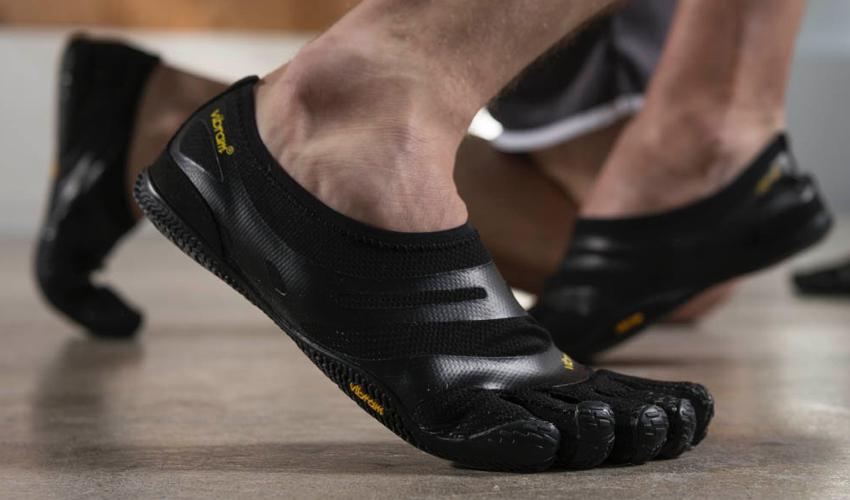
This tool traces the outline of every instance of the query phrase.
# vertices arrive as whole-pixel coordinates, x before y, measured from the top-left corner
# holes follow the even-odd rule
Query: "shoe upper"
[[[185,252],[264,310],[341,390],[378,421],[424,451],[468,465],[490,469],[541,470],[556,461],[569,467],[593,467],[610,456],[613,461],[640,463],[656,456],[675,457],[703,437],[713,409],[710,397],[702,386],[626,380],[581,366],[554,346],[548,333],[520,307],[495,268],[477,233],[469,225],[431,233],[403,233],[382,230],[353,220],[325,206],[290,177],[265,148],[257,130],[254,112],[254,78],[243,80],[199,109],[182,127],[160,158],[139,177],[136,186],[137,201],[156,227]]]
[[[678,209],[656,214],[616,219],[578,219],[568,251],[559,269],[548,279],[538,303],[531,311],[552,334],[560,347],[581,359],[618,341],[618,337],[643,326],[712,285],[772,263],[788,254],[794,231],[826,212],[812,178],[797,169],[785,135],[780,135],[770,142],[739,176],[716,194]]]

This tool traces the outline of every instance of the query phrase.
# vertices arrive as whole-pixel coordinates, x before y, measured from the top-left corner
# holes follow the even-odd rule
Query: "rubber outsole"
[[[134,188],[134,196],[142,211],[158,230],[192,259],[222,280],[261,310],[283,330],[321,371],[358,405],[397,435],[414,446],[426,452],[471,468],[519,472],[532,472],[545,470],[554,463],[560,443],[560,434],[553,424],[540,420],[521,421],[505,425],[459,440],[448,439],[425,432],[412,423],[402,412],[398,412],[397,398],[370,374],[340,359],[312,342],[270,308],[240,274],[215,254],[192,227],[176,214],[158,191],[149,171],[145,170],[137,178]],[[382,409],[379,413],[375,411],[375,403]],[[370,398],[358,397],[366,392]]]

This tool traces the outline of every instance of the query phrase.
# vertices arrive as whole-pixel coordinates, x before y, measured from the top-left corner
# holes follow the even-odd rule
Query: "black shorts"
[[[488,138],[496,149],[509,152],[525,152],[547,148],[604,127],[636,112],[643,102],[643,93],[654,70],[669,29],[676,0],[634,0],[616,12],[589,25],[574,38],[533,64],[488,107],[489,112],[501,125]]]

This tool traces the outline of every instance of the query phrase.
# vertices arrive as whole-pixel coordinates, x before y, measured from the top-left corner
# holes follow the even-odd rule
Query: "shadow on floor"
[[[325,474],[426,474],[472,475],[477,472],[449,467],[444,461],[429,456],[400,440],[389,439],[385,442],[285,442],[175,446],[147,446],[127,443],[128,436],[122,436],[114,424],[113,411],[118,411],[109,402],[109,384],[123,373],[136,369],[144,359],[143,346],[136,342],[103,341],[75,338],[67,341],[43,374],[32,402],[32,430],[37,446],[9,450],[9,457],[27,467],[69,471],[119,471],[132,470],[294,472]],[[156,416],[151,415],[152,432],[156,432]]]
[[[400,440],[361,442],[275,442],[161,446],[131,444],[113,427],[107,385],[123,372],[135,369],[144,359],[143,347],[137,343],[102,342],[91,340],[73,339],[67,342],[43,375],[32,403],[32,428],[36,446],[12,447],[1,454],[25,467],[73,472],[163,471],[250,472],[325,474],[353,474],[457,476],[487,476],[482,472],[449,466],[446,462],[427,455]],[[774,464],[827,464],[837,451],[835,443],[825,438],[809,435],[784,435],[773,441],[758,441],[727,436],[710,437],[702,445],[679,460],[659,462],[642,467],[606,468],[605,474],[628,476],[655,471],[662,465],[665,472],[695,473],[733,468],[742,470]],[[156,417],[151,415],[152,431],[156,431]],[[578,474],[597,474],[591,471]]]

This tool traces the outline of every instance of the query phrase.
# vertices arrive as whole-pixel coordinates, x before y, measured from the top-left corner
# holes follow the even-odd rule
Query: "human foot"
[[[202,104],[227,88],[226,84],[177,69],[162,63],[152,71],[138,104],[138,112],[135,117],[134,131],[126,159],[125,194],[136,219],[141,218],[142,214],[132,197],[136,178],[143,168],[151,164],[183,122]]]
[[[825,235],[831,224],[831,217],[819,195],[813,179],[798,170],[784,135],[779,135],[766,146],[733,181],[713,195],[676,209],[650,215],[615,218],[582,218],[577,222],[568,253],[561,268],[548,282],[532,314],[551,332],[558,346],[581,360],[588,359],[597,353],[630,338],[692,297],[723,281],[767,267],[814,244]]]
[[[479,232],[501,273],[512,287],[538,295],[542,292],[545,281],[557,271],[565,255],[581,201],[585,199],[623,125],[615,125],[577,138],[544,150],[522,155],[501,153],[484,141],[470,137],[465,138],[458,151],[455,176],[459,191],[469,210],[470,220]],[[725,284],[705,291],[669,315],[668,320],[676,322],[690,322],[698,320],[727,299],[733,288]]]
[[[50,201],[37,244],[35,270],[39,287],[50,304],[96,336],[107,337],[127,337],[135,332],[141,321],[141,315],[110,288],[92,283],[92,273],[102,267],[104,259],[114,246],[135,224],[137,218],[133,215],[125,189],[125,170],[139,98],[151,74],[158,65],[158,58],[117,43],[93,42],[77,36],[68,45],[63,56],[60,77],[58,161],[52,182]]]
[[[701,110],[680,112],[645,108],[623,131],[587,195],[581,210],[582,217],[595,218],[619,218],[665,212],[710,196],[719,191],[744,170],[763,147],[782,130],[782,119],[778,113],[762,117],[755,114],[736,111],[713,113]]]
[[[202,103],[225,88],[222,84],[180,71],[161,63],[158,58],[119,42],[94,40],[78,35],[70,41],[63,56],[61,75],[58,160],[47,216],[42,228],[37,250],[36,273],[41,290],[51,304],[97,336],[124,337],[133,335],[141,321],[141,315],[109,288],[91,283],[92,273],[100,269],[117,242],[133,228],[141,213],[132,198],[132,187],[139,172],[153,160],[181,123]]]
[[[557,269],[565,251],[572,225],[578,213],[575,203],[552,182],[538,171],[527,156],[501,153],[492,148],[486,141],[468,136],[459,148],[454,172],[458,190],[468,208],[470,220],[478,232],[502,275],[512,287],[536,294],[542,290],[545,279]]]
[[[700,385],[653,382],[585,368],[554,348],[548,335],[518,306],[473,230],[466,225],[435,232],[395,232],[364,224],[331,209],[293,179],[264,145],[255,118],[255,80],[246,79],[196,113],[177,134],[166,152],[138,178],[136,193],[139,204],[155,225],[184,251],[250,299],[294,339],[301,349],[352,399],[375,418],[421,450],[471,466],[490,469],[539,470],[556,463],[569,467],[591,467],[605,461],[640,463],[657,456],[674,457],[702,439],[714,409],[710,395]]]
[[[461,115],[471,111],[443,112],[444,106],[432,106],[442,91],[434,82],[423,80],[397,60],[383,54],[376,56],[366,43],[355,51],[322,39],[307,46],[296,59],[266,77],[256,86],[257,100],[264,104],[256,109],[260,136],[274,157],[293,179],[330,207],[354,219],[380,228],[405,232],[435,231],[459,226],[467,220],[466,208],[453,183],[452,174],[455,153],[468,123]],[[345,85],[340,85],[339,76],[345,74]]]

